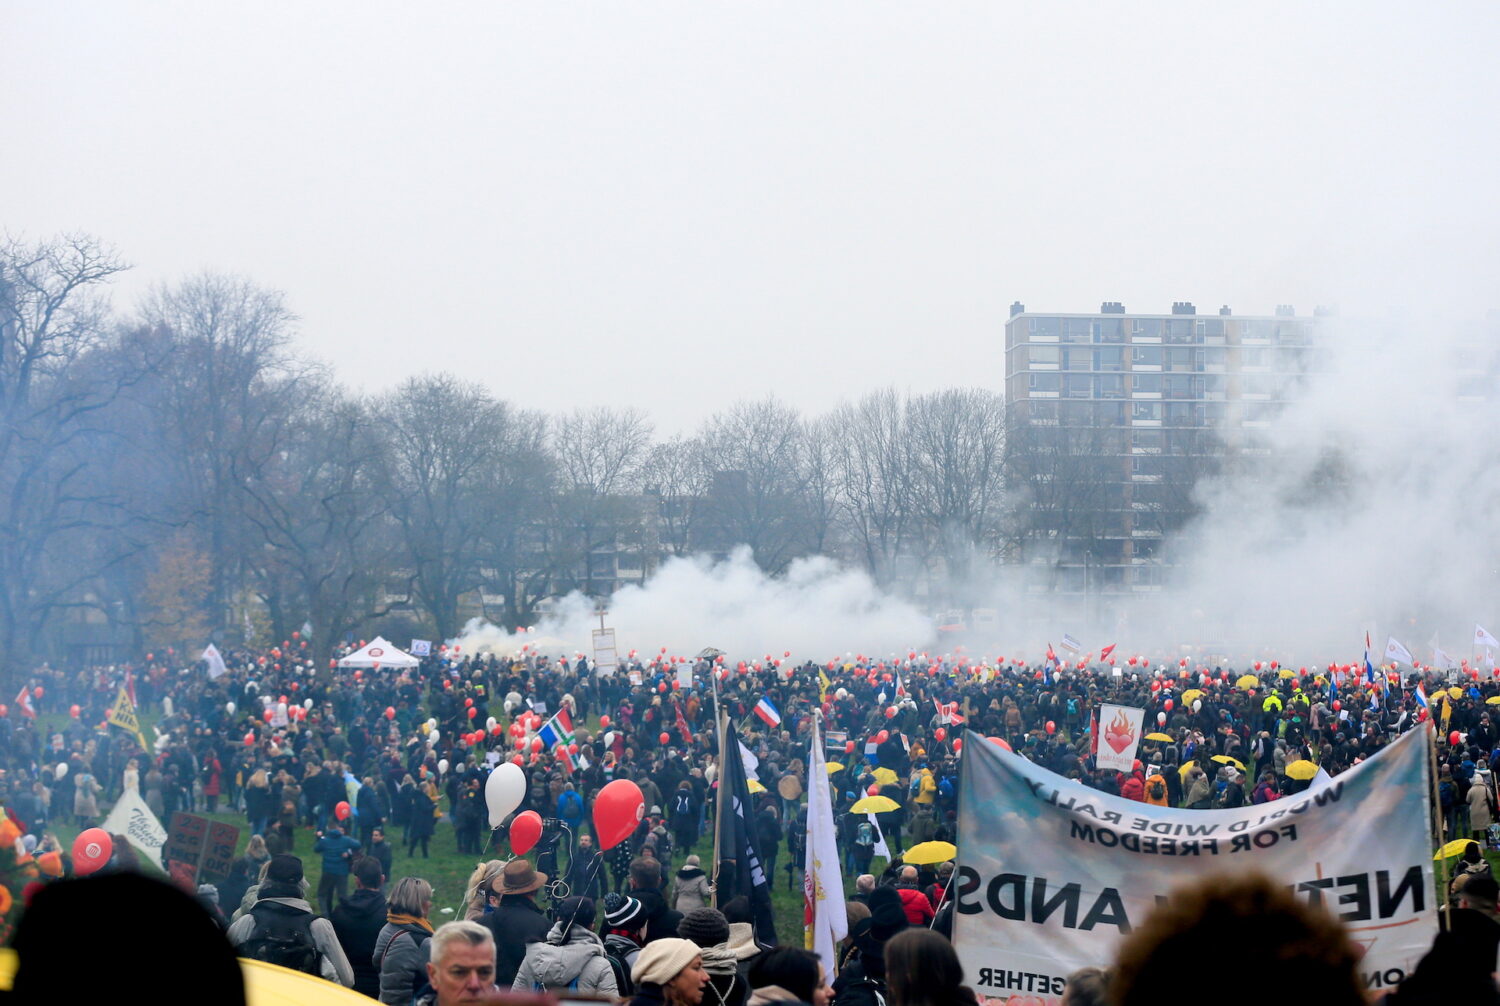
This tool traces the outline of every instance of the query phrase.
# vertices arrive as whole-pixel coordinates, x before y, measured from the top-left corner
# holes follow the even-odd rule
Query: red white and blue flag
[[[782,720],[781,715],[775,706],[768,697],[763,696],[752,711],[770,727],[779,726]]]
[[[549,749],[561,744],[573,743],[574,738],[574,732],[570,714],[566,708],[562,708],[539,730],[537,735]]]
[[[15,701],[22,712],[28,717],[34,719],[38,716],[31,699],[30,687],[23,686]]]

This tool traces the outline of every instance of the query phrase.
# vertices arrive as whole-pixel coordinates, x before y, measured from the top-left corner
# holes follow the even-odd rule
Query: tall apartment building
[[[1025,564],[1029,590],[1079,595],[1085,614],[1101,612],[1088,606],[1109,595],[1156,591],[1163,585],[1171,558],[1163,550],[1163,538],[1194,514],[1193,485],[1240,454],[1267,450],[1256,436],[1319,364],[1318,317],[1298,317],[1289,305],[1268,316],[1234,316],[1226,306],[1215,315],[1199,316],[1191,303],[1175,303],[1168,314],[1130,314],[1121,303],[1105,302],[1096,314],[1031,313],[1017,301],[1005,328],[1005,375],[1012,484],[1022,495],[1026,520],[1013,558]]]

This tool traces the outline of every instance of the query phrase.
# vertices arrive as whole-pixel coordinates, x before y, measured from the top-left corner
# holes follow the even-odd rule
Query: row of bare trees
[[[709,417],[693,435],[659,438],[645,413],[604,407],[554,417],[519,408],[447,373],[416,377],[376,398],[355,397],[295,348],[295,318],[281,294],[234,276],[202,275],[154,290],[127,314],[110,311],[103,292],[125,265],[111,249],[85,234],[32,243],[12,239],[0,245],[0,649],[12,670],[37,657],[63,655],[78,626],[106,625],[141,644],[198,639],[285,638],[306,623],[316,652],[395,608],[411,609],[437,639],[456,635],[475,597],[486,598],[488,617],[512,624],[530,621],[539,598],[575,589],[597,594],[614,584],[613,551],[633,553],[648,569],[665,556],[725,552],[742,543],[773,574],[803,556],[827,553],[861,565],[888,586],[963,578],[1006,546],[1005,419],[999,395],[975,389],[909,396],[882,390],[812,419],[773,399],[741,402]]]

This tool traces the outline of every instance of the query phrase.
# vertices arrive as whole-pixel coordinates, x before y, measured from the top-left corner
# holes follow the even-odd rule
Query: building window
[[[1033,372],[1028,375],[1028,382],[1029,390],[1033,392],[1050,393],[1058,393],[1061,388],[1061,375],[1056,373],[1045,373]]]
[[[1163,382],[1162,375],[1158,373],[1142,372],[1132,374],[1132,383],[1134,392],[1155,394],[1162,392]]]
[[[1060,350],[1058,346],[1034,345],[1027,348],[1030,364],[1058,365],[1060,358]]]
[[[1131,415],[1133,421],[1161,421],[1161,403],[1152,401],[1148,402],[1136,401],[1131,404]]]
[[[1093,362],[1095,370],[1107,372],[1118,372],[1124,370],[1124,347],[1109,347],[1094,350],[1094,358]]]
[[[1132,362],[1134,366],[1161,366],[1163,359],[1163,347],[1154,345],[1132,346]]]
[[[1125,393],[1123,375],[1113,374],[1103,374],[1095,377],[1095,397],[1104,399],[1123,398]]]

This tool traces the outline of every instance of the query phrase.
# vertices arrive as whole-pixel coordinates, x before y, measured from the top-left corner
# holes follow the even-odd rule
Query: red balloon
[[[600,723],[601,727],[606,729],[610,726],[611,720],[608,715],[600,715]]]
[[[1174,705],[1174,701],[1169,698],[1164,701],[1164,709],[1169,712],[1173,709]]]
[[[592,816],[601,851],[607,851],[631,836],[642,819],[645,811],[644,797],[639,787],[631,780],[617,779],[604,786],[594,799]]]
[[[886,707],[885,716],[887,719],[891,719],[895,717],[897,713],[895,706]]]
[[[74,704],[70,707],[69,711],[71,718],[76,719],[80,717],[81,712],[80,705]]]
[[[478,710],[472,706],[467,709],[467,717],[472,720],[477,716]]]
[[[529,810],[515,816],[510,826],[509,839],[514,855],[523,856],[534,847],[541,837],[543,826],[542,818],[535,810]]]
[[[33,690],[33,697],[36,699],[41,699],[44,694],[44,688],[41,686],[36,686]]]
[[[576,756],[579,750],[579,746],[575,743],[568,744],[568,749],[569,753]]]
[[[939,726],[934,732],[934,736],[937,741],[941,742],[945,740],[947,736],[947,732],[945,728]]]
[[[384,715],[389,720],[394,720],[397,711],[392,707],[387,706]]]
[[[1003,738],[996,736],[992,736],[987,738],[989,741],[1006,750],[1013,750],[1010,744]]]
[[[543,748],[543,741],[539,738],[533,738],[531,745],[532,753],[540,753]]]
[[[522,756],[516,755],[511,757],[511,762],[517,766],[520,767],[524,766],[525,762]]]
[[[853,754],[856,748],[856,743],[853,741],[846,741],[844,749],[846,754]]]
[[[1457,746],[1463,741],[1459,731],[1454,730],[1450,734],[1448,738],[1450,745]]]
[[[670,734],[664,732],[659,735],[659,743],[665,746],[670,742]]]
[[[269,723],[273,719],[274,713],[271,708],[264,709],[263,716],[265,722]]]
[[[251,747],[254,745],[255,739],[253,732],[246,734],[244,738],[244,746]]]
[[[498,737],[502,735],[505,729],[498,723],[491,728],[491,735]]]
[[[1332,704],[1332,709],[1336,712],[1341,710],[1341,703],[1339,700],[1335,699]]]
[[[474,706],[473,698],[465,698],[464,703],[466,708]]]
[[[877,784],[872,784],[867,790],[867,796],[876,796],[880,794],[880,786]]]
[[[347,820],[351,814],[351,809],[348,801],[341,801],[336,804],[334,809],[337,820],[342,821]]]
[[[81,832],[74,841],[72,848],[75,875],[82,876],[92,874],[105,865],[110,859],[113,849],[112,839],[108,832],[96,827]]]
[[[956,738],[953,742],[953,748],[956,753],[961,753],[963,746],[963,740],[960,738]]]
[[[875,739],[878,744],[883,744],[887,742],[889,738],[889,734],[888,731],[882,730],[876,734]]]
[[[0,702],[0,718],[7,717],[8,715],[8,706]]]
[[[526,741],[524,737],[517,737],[515,743],[516,751],[524,751],[527,745]]]
[[[1045,728],[1048,735],[1053,735],[1056,731],[1056,726],[1055,721],[1048,720],[1045,725]]]

